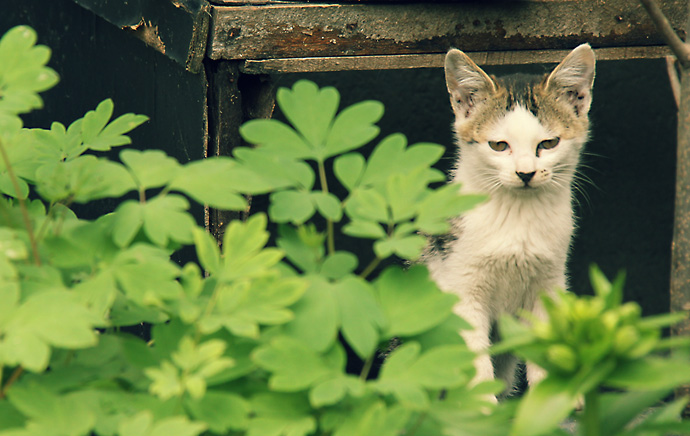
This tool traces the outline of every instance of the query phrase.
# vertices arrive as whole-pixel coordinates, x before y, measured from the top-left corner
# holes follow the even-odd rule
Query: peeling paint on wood
[[[279,58],[441,53],[454,46],[467,51],[489,51],[569,49],[585,40],[596,47],[650,46],[663,44],[644,10],[638,3],[627,0],[552,0],[547,1],[519,1],[496,4],[491,2],[408,4],[340,4],[289,3],[241,6],[214,6],[208,56],[214,59],[266,59]],[[664,0],[662,5],[674,27],[681,30],[687,17],[688,4],[685,0]]]

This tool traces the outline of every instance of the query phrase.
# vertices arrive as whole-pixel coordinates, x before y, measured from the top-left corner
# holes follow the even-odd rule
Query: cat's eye
[[[556,138],[549,139],[541,141],[538,145],[537,149],[540,150],[547,150],[555,148],[559,143],[560,139],[560,138],[556,137]]]
[[[509,148],[509,144],[505,141],[488,141],[490,147],[495,151],[501,152],[506,150]]]

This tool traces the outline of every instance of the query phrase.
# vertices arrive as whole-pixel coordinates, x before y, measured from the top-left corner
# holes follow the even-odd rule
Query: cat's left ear
[[[546,87],[547,91],[555,93],[557,99],[565,101],[574,108],[575,112],[578,116],[585,115],[589,110],[592,99],[592,88],[595,75],[595,54],[589,44],[582,44],[574,49],[552,72],[546,80]]]

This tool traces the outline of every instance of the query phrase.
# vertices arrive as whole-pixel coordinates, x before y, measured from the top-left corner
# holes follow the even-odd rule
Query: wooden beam
[[[256,60],[246,60],[241,67],[241,71],[246,74],[271,74],[309,72],[322,72],[368,70],[412,69],[423,68],[443,68],[445,54],[419,54],[415,55],[389,55],[294,58]],[[479,65],[516,65],[538,63],[559,63],[571,50],[521,50],[515,51],[472,52],[467,54]],[[595,50],[598,61],[629,59],[651,59],[660,58],[670,55],[670,50],[665,46],[647,46],[645,47],[625,47],[603,48]]]
[[[628,0],[531,0],[495,3],[489,2],[374,4],[321,4],[288,2],[276,4],[213,7],[208,53],[211,59],[263,59],[444,53],[453,46],[469,52],[570,49],[585,41],[597,48],[662,45],[663,41],[641,4]],[[661,5],[674,29],[684,36],[684,24],[688,16],[688,2],[684,0],[664,0]]]

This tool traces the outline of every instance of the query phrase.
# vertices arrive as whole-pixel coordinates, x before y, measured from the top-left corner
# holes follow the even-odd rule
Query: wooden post
[[[676,178],[676,186],[674,210],[674,221],[671,262],[670,291],[670,309],[674,312],[690,312],[690,150],[690,46],[680,39],[659,7],[653,0],[640,0],[663,37],[676,56],[679,65],[680,85],[678,108],[677,143]],[[690,318],[671,328],[672,335],[690,335]],[[690,394],[690,386],[683,386],[676,390],[676,396],[684,396]],[[684,415],[690,415],[690,409],[686,408]],[[690,21],[686,26],[686,34],[690,27]]]
[[[239,128],[243,122],[253,118],[268,118],[272,116],[275,98],[273,83],[269,76],[262,75],[252,76],[242,74],[240,70],[240,61],[208,61],[206,65],[206,73],[208,77],[208,134],[209,138],[206,156],[231,156],[233,148],[244,145],[239,133]],[[218,210],[209,208],[206,213],[206,225],[217,240],[222,241],[225,226],[232,220],[245,218],[249,211],[239,212]]]
[[[680,80],[681,84],[680,101],[678,115],[676,184],[674,222],[671,268],[670,299],[671,311],[690,311],[690,68],[681,67]],[[673,327],[672,334],[677,335],[690,335],[690,320],[686,320]],[[682,396],[690,394],[690,386],[685,386],[677,390],[677,395]]]

